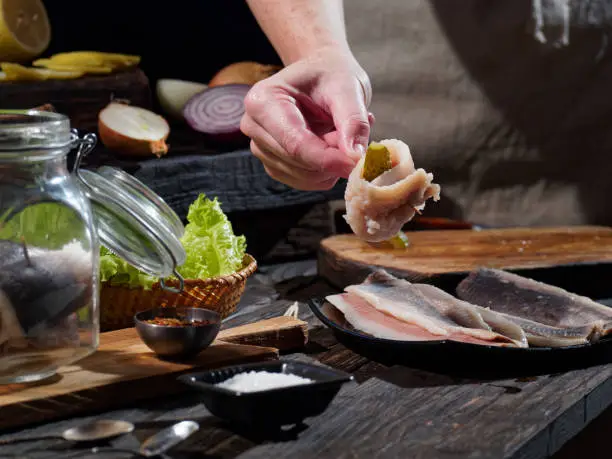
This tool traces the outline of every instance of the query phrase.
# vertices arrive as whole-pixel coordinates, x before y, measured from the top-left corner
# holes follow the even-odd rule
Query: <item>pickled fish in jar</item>
[[[91,333],[94,285],[93,270],[93,256],[85,229],[85,224],[78,215],[61,203],[45,203],[29,207],[4,223],[0,232],[0,381],[4,378],[14,378],[21,373],[42,375],[54,372],[59,366],[71,363],[90,352],[89,347],[81,345],[94,339]]]

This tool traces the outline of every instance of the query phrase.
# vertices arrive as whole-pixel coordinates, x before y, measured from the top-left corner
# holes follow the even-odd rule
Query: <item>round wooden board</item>
[[[362,282],[366,276],[376,268],[382,268],[397,276],[416,282],[425,281],[445,275],[465,273],[482,266],[514,270],[522,270],[582,264],[612,263],[612,228],[591,226],[572,227],[491,229],[485,230],[446,230],[411,232],[406,233],[412,245],[406,249],[381,249],[359,239],[354,234],[338,235],[324,239],[320,245],[318,257],[318,273],[336,287],[343,288],[347,285]]]

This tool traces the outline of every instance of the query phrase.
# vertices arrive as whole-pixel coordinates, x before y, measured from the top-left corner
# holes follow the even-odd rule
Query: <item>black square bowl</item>
[[[243,425],[254,425],[267,428],[298,424],[307,418],[316,416],[324,412],[335,397],[343,384],[353,380],[353,375],[321,366],[301,362],[287,361],[271,361],[261,363],[238,365],[205,372],[191,373],[179,376],[178,380],[200,391],[202,401],[212,414],[228,421]],[[311,383],[256,392],[236,392],[215,385],[240,373],[250,371],[262,371],[292,374],[313,380]]]

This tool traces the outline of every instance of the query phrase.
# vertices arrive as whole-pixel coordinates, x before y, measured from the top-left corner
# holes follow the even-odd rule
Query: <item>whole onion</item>
[[[268,65],[250,61],[244,61],[231,64],[220,70],[210,81],[208,86],[211,87],[233,84],[243,84],[252,85],[270,76],[279,71],[282,67],[275,65]]]

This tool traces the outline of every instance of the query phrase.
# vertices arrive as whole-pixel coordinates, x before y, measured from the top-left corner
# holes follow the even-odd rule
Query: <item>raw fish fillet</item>
[[[407,222],[413,218],[416,210],[423,210],[426,200],[432,198],[437,202],[440,197],[440,186],[432,183],[433,174],[427,172],[423,169],[415,169],[408,145],[399,140],[391,139],[379,141],[389,150],[394,167],[370,182],[362,178],[365,158],[361,158],[349,177],[345,193],[346,209],[345,219],[355,234],[362,239],[369,242],[379,242],[384,241],[396,235]]]
[[[368,302],[353,294],[347,293],[331,295],[325,298],[334,306],[343,313],[345,318],[355,329],[360,330],[378,338],[394,340],[413,341],[423,341],[440,340],[439,336],[430,333],[424,329],[416,325],[396,319],[392,316],[383,313],[371,306]]]
[[[586,330],[582,327],[576,328],[559,328],[532,321],[527,319],[506,314],[460,300],[449,294],[428,284],[414,284],[418,289],[432,301],[438,302],[440,307],[453,308],[452,314],[459,315],[473,314],[472,308],[477,311],[480,317],[495,331],[504,335],[523,342],[527,342],[530,346],[536,346],[541,347],[545,346],[554,347],[586,344],[590,330]],[[465,323],[465,319],[461,319],[461,323]]]
[[[518,325],[504,315],[488,309],[462,301],[434,286],[427,284],[413,284],[428,300],[434,303],[440,312],[447,315],[457,323],[463,326],[473,328],[487,328],[495,332],[503,335],[517,342],[521,343],[522,347],[527,347],[528,341],[525,333],[522,327]]]
[[[559,347],[585,344],[591,341],[595,341],[600,337],[600,332],[589,326],[561,328],[547,325],[527,319],[506,314],[498,313],[517,325],[523,329],[529,345],[535,347]]]
[[[504,323],[508,330],[512,330],[511,337],[493,330],[474,306],[464,303],[455,307],[448,305],[441,306],[439,301],[432,301],[421,292],[419,288],[407,281],[395,278],[384,271],[380,270],[368,276],[364,283],[345,287],[346,294],[330,296],[326,299],[343,312],[347,321],[355,328],[381,338],[408,340],[451,340],[478,344],[526,347],[527,343],[524,334],[517,328],[500,318],[499,323]]]
[[[541,345],[581,344],[590,341],[596,341],[601,336],[608,334],[612,328],[612,309],[593,301],[589,298],[571,293],[566,290],[501,270],[483,268],[473,272],[457,286],[457,293],[459,298],[504,314],[508,316],[514,316],[513,320],[527,332],[529,341],[533,344]]]

